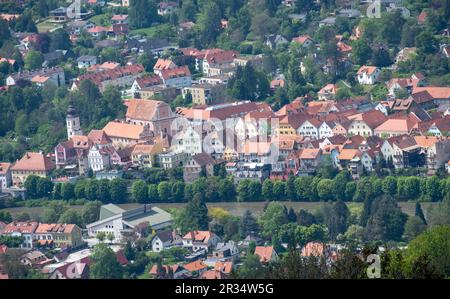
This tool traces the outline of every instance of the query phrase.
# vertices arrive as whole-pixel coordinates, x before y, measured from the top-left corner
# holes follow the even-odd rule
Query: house
[[[52,260],[48,258],[45,254],[38,250],[33,250],[24,254],[20,259],[20,261],[23,265],[28,266],[32,268],[42,269],[45,265],[50,263],[53,261]]]
[[[65,80],[64,69],[60,67],[53,67],[51,68],[43,68],[39,70],[29,71],[23,71],[9,75],[6,79],[6,86],[12,86],[17,84],[17,82],[24,81],[28,81],[32,82],[32,78],[39,85],[43,85],[44,82],[47,87],[50,83],[57,87],[65,86]]]
[[[40,223],[36,229],[34,235],[34,240],[41,245],[48,245],[52,244],[58,248],[75,248],[79,247],[84,244],[82,237],[82,233],[80,228],[75,224],[46,224]]]
[[[193,276],[201,276],[203,272],[204,272],[207,270],[208,266],[201,260],[198,260],[184,265],[183,267]]]
[[[303,36],[299,36],[292,39],[292,42],[297,43],[299,43],[302,47],[307,48],[310,46],[314,44],[314,42],[310,36],[308,35],[301,35]]]
[[[127,102],[127,110],[125,118],[128,123],[137,126],[145,126],[157,136],[164,135],[172,135],[172,123],[178,116],[177,114],[173,113],[170,107],[166,102],[154,100],[138,99],[132,99]]]
[[[95,26],[91,28],[86,31],[94,38],[99,39],[106,35],[109,31],[110,29],[106,27],[102,26]]]
[[[159,3],[158,4],[158,9],[157,11],[158,15],[164,16],[172,13],[176,10],[177,6],[178,6],[176,2],[161,2]]]
[[[224,101],[226,97],[226,91],[225,93],[226,85],[224,84],[213,84],[215,85],[207,84],[196,84],[189,87],[183,87],[182,92],[183,98],[186,98],[187,95],[190,94],[192,98],[192,105],[207,105],[220,103]]]
[[[91,67],[97,64],[97,58],[96,56],[88,55],[84,55],[77,58],[78,67],[79,69],[83,69]]]
[[[87,156],[89,168],[94,172],[97,172],[105,170],[111,167],[112,163],[111,158],[111,156],[115,150],[112,146],[107,146],[101,147],[97,145],[93,145],[90,149]]]
[[[220,75],[218,74],[209,69],[221,67],[230,67],[233,62],[235,58],[239,56],[239,54],[237,51],[229,50],[222,50],[218,51],[210,51],[206,53],[201,61],[202,72],[207,76]]]
[[[22,186],[25,182],[28,176],[32,175],[36,175],[42,177],[47,177],[50,173],[55,167],[54,163],[46,156],[41,152],[37,153],[33,152],[28,152],[11,167],[11,173],[14,186]]]
[[[380,75],[381,75],[381,71],[378,67],[374,66],[367,66],[363,65],[365,66],[361,66],[357,73],[357,81],[361,84],[372,85],[379,81]]]
[[[272,35],[268,35],[266,38],[265,44],[272,50],[277,48],[284,44],[288,44],[288,40],[281,35],[277,34],[270,34]]]
[[[0,235],[6,236],[17,237],[23,237],[24,239],[23,243],[20,246],[20,248],[27,249],[32,249],[33,247],[34,233],[37,227],[38,227],[38,223],[29,221],[27,222],[18,222],[14,221],[6,225],[6,226],[1,232],[0,230]]]
[[[141,76],[144,72],[144,67],[139,64],[133,64],[135,65],[118,66],[112,69],[107,69],[92,73],[88,73],[80,76],[76,79],[72,85],[71,89],[76,90],[79,84],[84,80],[88,80],[92,81],[96,85],[97,85],[100,91],[103,92],[107,86],[115,86],[119,88],[123,88],[132,85],[135,79]]]
[[[203,152],[196,154],[192,155],[186,162],[183,167],[183,177],[185,182],[191,182],[197,179],[203,171],[207,176],[212,176],[214,173],[214,165],[216,165],[216,161],[208,154]]]
[[[154,144],[139,144],[135,145],[131,155],[133,165],[145,168],[150,168],[155,166],[155,156],[163,151],[162,146],[159,142]]]
[[[373,110],[371,111],[350,116],[348,117],[351,122],[348,128],[348,133],[353,135],[366,136],[370,136],[374,135],[374,130],[380,125],[387,120],[385,115],[381,112],[377,110]]]
[[[335,97],[338,89],[336,84],[328,84],[322,88],[318,93],[318,99],[321,100],[333,100]]]
[[[96,26],[95,25],[93,22],[86,20],[75,19],[67,23],[66,26],[68,30],[69,35],[79,35],[84,31],[86,31]]]
[[[263,263],[268,263],[277,261],[279,259],[278,255],[273,247],[274,246],[257,246],[256,245],[254,254],[259,256],[260,258],[260,262]]]
[[[363,168],[363,166],[361,162],[361,155],[362,155],[359,149],[349,149],[343,148],[340,152],[337,158],[339,162],[339,165],[341,169],[346,169],[349,171],[353,178],[357,179],[362,172]]]
[[[314,173],[319,165],[322,159],[322,150],[318,148],[306,148],[302,150],[301,151],[299,155],[299,172],[303,174],[307,174]]]
[[[54,152],[56,167],[57,169],[64,167],[67,169],[72,167],[72,165],[78,166],[78,170],[80,174],[84,174],[88,167],[88,162],[87,158],[89,151],[93,144],[92,140],[87,136],[77,135],[73,135],[70,139],[64,142],[58,144],[55,148]]]
[[[153,68],[154,73],[158,75],[159,75],[162,70],[166,70],[170,69],[177,68],[177,66],[172,60],[168,59],[159,58],[156,62]]]
[[[411,93],[414,88],[418,86],[421,81],[422,80],[411,78],[392,78],[387,82],[386,86],[388,89],[388,96],[393,99],[396,98],[396,93],[400,90],[405,91],[409,93]]]
[[[177,49],[177,46],[170,44],[167,39],[155,38],[151,39],[143,38],[137,38],[133,37],[126,40],[126,48],[132,52],[143,53],[152,53],[156,57],[161,56],[164,52]]]
[[[182,245],[182,240],[181,236],[174,231],[170,230],[166,230],[158,232],[157,232],[151,241],[152,251],[155,252],[160,252],[169,248]]]
[[[252,162],[228,162],[225,166],[227,173],[233,175],[233,179],[235,183],[237,183],[242,180],[256,180],[262,183],[265,179],[269,177],[270,171],[270,165],[262,163]]]
[[[10,187],[12,184],[12,174],[11,170],[12,164],[10,163],[4,162],[0,162],[0,191],[1,193],[1,189],[5,189]]]
[[[191,275],[189,271],[184,267],[180,265],[176,264],[177,265],[162,265],[161,271],[164,273],[158,273],[158,265],[153,265],[149,272],[149,273],[152,278],[165,278],[176,279],[189,278]]]
[[[116,14],[111,17],[111,23],[112,25],[123,24],[128,24],[128,15],[122,14]]]
[[[315,139],[319,138],[319,129],[322,123],[317,119],[315,118],[311,118],[304,121],[297,130],[297,134]]]
[[[450,103],[450,87],[431,86],[427,86],[423,87],[418,86],[414,88],[413,89],[412,94],[413,96],[418,93],[425,91],[430,95],[433,101],[434,105],[449,105]]]
[[[421,150],[425,157],[425,164],[429,170],[434,171],[441,167],[446,166],[447,162],[450,157],[450,139],[441,137],[429,136],[414,136],[415,141],[421,148]]]
[[[212,252],[211,258],[215,259],[226,260],[232,260],[236,257],[237,257],[239,253],[239,249],[234,241],[231,240],[227,242],[219,242],[216,247]]]
[[[180,66],[182,67],[178,67],[169,69],[160,70],[159,75],[163,82],[166,86],[171,86],[179,88],[190,86],[191,86],[192,82],[192,79],[190,71],[188,67],[189,66]]]
[[[210,231],[199,231],[191,231],[186,234],[182,239],[183,247],[188,248],[195,252],[197,251],[204,250],[209,251],[215,247],[220,242],[220,238],[214,233]]]
[[[383,138],[401,135],[410,134],[414,127],[417,124],[408,118],[402,118],[400,119],[392,118],[388,119],[380,125],[374,129],[374,134],[378,136]]]
[[[119,179],[123,177],[123,173],[125,173],[121,170],[113,169],[109,170],[105,170],[99,171],[95,173],[95,179],[98,180],[111,180],[109,181],[120,178]]]
[[[148,227],[156,231],[169,227],[172,223],[172,215],[157,207],[146,204],[131,210],[125,210],[113,204],[109,204],[101,206],[99,220],[93,223],[86,225],[89,237],[95,237],[99,231],[108,234],[113,234],[116,241],[122,241],[122,235],[133,232],[134,228],[143,223]]]
[[[156,155],[156,164],[160,167],[164,169],[170,169],[178,167],[182,167],[185,161],[187,161],[189,156],[189,153],[182,152],[178,152],[170,150],[171,151],[165,151]]]
[[[157,75],[145,75],[143,76],[135,79],[130,89],[129,88],[129,93],[130,95],[135,97],[139,95],[142,98],[146,98],[145,96],[141,96],[140,91],[153,86],[161,86],[163,82],[159,76]]]
[[[214,266],[214,270],[222,273],[225,277],[229,276],[232,272],[234,267],[234,262],[232,261],[217,261]]]
[[[391,137],[385,140],[380,149],[383,156],[386,161],[392,161],[393,166],[397,169],[401,168],[412,167],[416,167],[425,165],[425,157],[416,141],[413,136],[407,135],[400,135],[398,136]]]
[[[77,261],[70,263],[66,263],[60,266],[53,271],[49,277],[49,279],[88,279],[89,277],[89,266],[88,262],[82,261]]]
[[[222,272],[214,270],[207,270],[201,273],[203,274],[200,275],[200,279],[224,279],[224,276]]]
[[[130,123],[117,122],[111,121],[102,129],[105,133],[111,140],[115,148],[124,148],[129,146],[140,142],[144,142],[150,140],[153,134],[150,130],[148,125],[144,126]]]
[[[50,21],[52,22],[59,23],[63,23],[67,21],[68,21],[69,17],[68,16],[68,8],[64,7],[59,7],[50,11],[49,10]]]

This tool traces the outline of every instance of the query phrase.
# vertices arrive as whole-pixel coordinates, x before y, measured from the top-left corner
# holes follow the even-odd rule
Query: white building
[[[381,71],[378,67],[372,66],[363,66],[358,70],[357,75],[357,79],[360,84],[372,85],[379,81],[380,75],[381,75]]]
[[[3,189],[7,188],[12,185],[11,163],[1,163],[0,161],[0,192],[2,188]]]
[[[88,156],[88,164],[91,169],[95,172],[103,171],[111,165],[110,155],[107,153],[106,149],[108,149],[108,147],[100,147],[96,145],[93,145],[89,151]]]
[[[179,235],[175,232],[171,230],[167,230],[165,231],[161,231],[157,233],[156,234],[151,241],[152,249],[153,252],[160,252],[175,246],[179,246],[183,245],[181,236]]]
[[[319,135],[320,121],[319,121],[315,119],[311,119],[303,122],[303,123],[297,130],[298,135],[307,136],[313,138],[319,138]]]
[[[88,68],[92,66],[97,64],[97,57],[88,55],[82,55],[84,56],[80,56],[77,60],[78,66],[79,69],[83,69]]]
[[[96,237],[97,233],[102,232],[109,234],[113,234],[115,241],[123,242],[123,233],[132,232],[134,228],[147,222],[150,229],[157,231],[172,225],[172,216],[167,212],[159,208],[147,204],[131,210],[125,210],[113,204],[102,205],[100,212],[100,219],[97,221],[86,226],[89,237]]]

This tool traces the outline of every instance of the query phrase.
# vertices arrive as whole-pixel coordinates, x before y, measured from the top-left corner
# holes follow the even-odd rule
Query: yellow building
[[[218,84],[214,85],[208,84],[200,84],[196,85],[193,85],[189,87],[184,87],[182,91],[183,98],[185,98],[189,92],[192,97],[192,103],[195,105],[207,105],[215,103],[220,103],[226,99],[225,92],[225,84]]]
[[[54,247],[60,248],[69,247],[75,248],[81,246],[83,243],[82,236],[82,232],[80,228],[75,224],[42,224],[41,222],[34,233],[34,241],[42,245],[49,245],[53,243]]]
[[[155,164],[155,156],[163,152],[163,147],[161,143],[157,143],[155,144],[137,144],[134,148],[131,155],[131,158],[134,165],[146,167],[153,167]]]
[[[47,177],[51,171],[55,168],[55,164],[47,157],[43,153],[39,153],[27,152],[24,156],[11,167],[11,171],[13,183],[16,186],[22,186],[26,180],[28,176],[33,175],[43,177]]]

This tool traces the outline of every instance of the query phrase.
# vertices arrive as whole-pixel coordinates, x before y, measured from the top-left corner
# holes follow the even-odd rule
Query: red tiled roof
[[[48,171],[54,168],[55,166],[53,162],[43,154],[41,153],[27,152],[20,160],[16,162],[14,166],[13,165],[11,169],[15,171],[20,170],[32,171],[30,170],[38,171]]]
[[[189,70],[188,66],[180,66],[182,67],[178,67],[170,69],[165,69],[161,70],[161,77],[165,80],[166,80],[179,77],[186,77],[191,76],[190,70]]]
[[[257,255],[260,257],[260,261],[263,262],[269,262],[272,260],[272,256],[274,252],[273,246],[256,246],[255,249],[255,255]]]
[[[144,67],[140,64],[136,64],[134,65],[129,65],[117,67],[113,69],[108,69],[104,70],[94,73],[90,73],[79,76],[77,79],[80,82],[84,80],[90,80],[97,85],[100,85],[104,81],[108,80],[112,80],[131,75],[137,75],[145,71]]]

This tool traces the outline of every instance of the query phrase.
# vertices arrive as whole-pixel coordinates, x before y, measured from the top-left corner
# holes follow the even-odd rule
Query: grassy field
[[[53,29],[55,29],[59,27],[63,27],[61,26],[63,25],[54,23],[47,21],[42,22],[37,24],[36,25],[38,29],[38,32],[41,33],[47,32]]]
[[[91,18],[87,19],[92,22],[96,25],[99,26],[103,26],[108,27],[106,26],[111,26],[111,15],[109,14],[102,14],[93,16]]]
[[[151,38],[165,38],[170,40],[170,39],[175,37],[176,35],[176,29],[173,25],[169,24],[160,24],[162,25],[157,25],[146,28],[131,30],[130,35],[144,35]]]
[[[263,202],[219,202],[215,203],[207,203],[208,208],[216,207],[221,208],[236,216],[242,216],[246,210],[250,210],[254,215],[260,215],[263,211],[265,203]],[[279,202],[288,208],[292,207],[295,211],[299,211],[301,208],[312,212],[320,207],[324,202]],[[42,207],[19,207],[17,208],[9,208],[5,209],[13,215],[23,212],[29,213],[34,219],[41,215],[44,208]],[[415,202],[400,202],[399,204],[403,211],[404,212],[409,215],[414,215],[415,207]],[[157,206],[164,209],[173,209],[182,208],[187,204],[183,203],[158,203]],[[347,203],[352,214],[358,214],[362,209],[363,203],[352,203]],[[124,204],[118,205],[127,210],[140,206],[138,204],[130,203],[132,204]],[[429,207],[436,203],[421,203],[423,210],[426,216]],[[73,209],[81,210],[83,206],[72,206]]]

